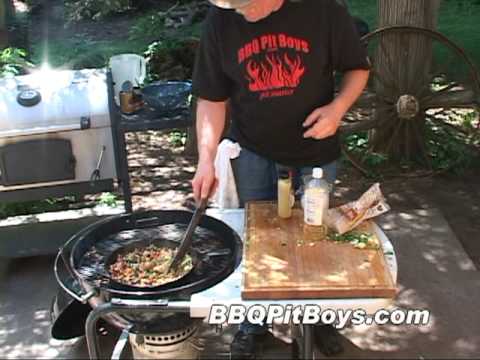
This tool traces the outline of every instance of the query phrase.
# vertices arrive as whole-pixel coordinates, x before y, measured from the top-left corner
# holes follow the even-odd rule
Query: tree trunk
[[[15,15],[15,8],[12,0],[0,0],[0,50],[5,48],[10,45],[9,38],[9,26],[13,19]]]
[[[379,10],[379,27],[398,25],[406,25],[418,27],[422,27],[434,30],[437,26],[438,12],[440,4],[440,0],[378,0]]]
[[[377,65],[377,70],[382,78],[389,79],[389,83],[395,84],[395,88],[388,88],[379,83],[375,84],[377,93],[383,93],[396,102],[398,107],[407,106],[409,101],[414,98],[425,83],[425,78],[430,70],[432,55],[432,43],[424,37],[410,33],[384,35],[381,39],[375,57]],[[373,134],[374,150],[387,154],[390,158],[399,159],[414,160],[415,156],[421,153],[420,147],[423,147],[425,120],[423,115],[420,111],[415,118],[406,120],[398,113]],[[400,25],[426,28],[436,30],[440,0],[378,0],[379,26],[384,27]],[[386,118],[391,115],[377,113],[379,117]]]
[[[7,17],[7,5],[6,1],[2,0],[0,0],[0,50],[5,48],[8,46]]]

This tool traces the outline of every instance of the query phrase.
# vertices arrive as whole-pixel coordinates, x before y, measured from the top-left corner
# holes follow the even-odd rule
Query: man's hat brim
[[[209,0],[212,4],[218,7],[226,9],[234,9],[242,7],[247,5],[252,1],[250,0]]]

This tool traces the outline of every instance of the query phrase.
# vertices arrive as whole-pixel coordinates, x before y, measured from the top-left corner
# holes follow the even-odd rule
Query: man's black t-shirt
[[[212,101],[231,100],[232,125],[229,136],[246,148],[282,164],[292,166],[322,166],[339,158],[341,152],[337,135],[323,140],[304,139],[303,123],[312,111],[331,102],[334,95],[334,71],[343,72],[355,69],[369,69],[366,52],[360,41],[352,19],[346,9],[332,0],[316,0],[290,1],[286,0],[281,9],[264,19],[254,23],[247,22],[243,16],[231,10],[212,8],[207,18],[197,57],[193,80],[193,94],[201,98]]]

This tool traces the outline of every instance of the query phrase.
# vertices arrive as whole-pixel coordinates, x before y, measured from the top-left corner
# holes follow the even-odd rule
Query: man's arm
[[[192,182],[194,196],[197,201],[207,198],[211,196],[216,185],[214,161],[216,156],[218,146],[225,126],[226,118],[226,111],[227,105],[226,101],[220,102],[214,102],[203,99],[198,99],[197,106],[197,124],[196,124],[198,143],[199,158],[197,170],[194,178]]]
[[[359,97],[367,84],[369,76],[369,71],[362,69],[348,71],[344,74],[339,94],[331,103],[315,110],[310,114],[304,123],[304,128],[309,128],[304,134],[304,138],[311,138],[319,140],[332,136],[337,132],[342,120],[346,113]]]

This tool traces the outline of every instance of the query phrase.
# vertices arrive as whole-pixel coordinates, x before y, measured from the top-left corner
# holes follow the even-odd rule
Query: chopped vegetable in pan
[[[175,272],[169,272],[169,266],[175,255],[175,249],[151,245],[145,248],[138,248],[126,254],[119,254],[115,262],[110,267],[110,272],[113,279],[117,282],[131,286],[146,287],[156,287],[179,279],[189,273],[193,267],[192,258],[187,254]]]

